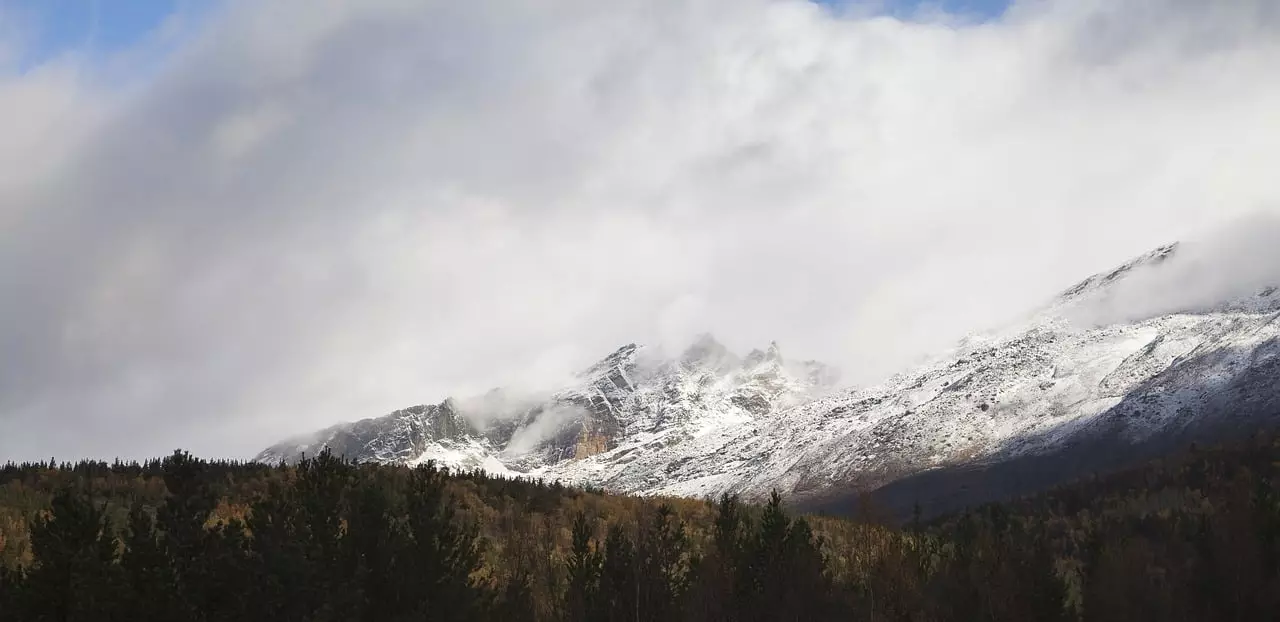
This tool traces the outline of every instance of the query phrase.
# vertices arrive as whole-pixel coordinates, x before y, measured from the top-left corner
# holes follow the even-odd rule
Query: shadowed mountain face
[[[1230,356],[1221,352],[1184,360],[1133,391],[1084,430],[1052,450],[938,468],[904,477],[874,490],[868,497],[878,506],[905,520],[919,507],[924,519],[991,501],[1033,493],[1092,474],[1134,466],[1195,444],[1225,442],[1246,438],[1262,430],[1280,427],[1280,339],[1272,338],[1252,350],[1242,372],[1220,385],[1210,368],[1220,365]],[[1179,389],[1204,398],[1176,414],[1182,417],[1136,440],[1129,426],[1145,417],[1180,382],[1190,382]],[[807,511],[839,515],[856,512],[863,490],[834,486],[824,494],[811,497],[800,505]]]
[[[434,459],[457,465],[523,473],[640,494],[713,495],[728,492],[758,499],[775,487],[805,508],[846,511],[860,492],[871,491],[899,512],[918,501],[930,513],[1041,488],[1093,471],[1119,466],[1198,440],[1213,440],[1273,424],[1280,405],[1276,382],[1280,369],[1280,296],[1273,286],[1206,304],[1203,295],[1179,307],[1178,271],[1196,263],[1182,260],[1183,248],[1170,245],[1074,286],[1022,322],[1001,331],[971,337],[933,361],[869,388],[833,390],[834,374],[822,364],[786,362],[776,345],[738,357],[707,336],[670,361],[654,359],[639,345],[624,346],[584,372],[573,384],[518,410],[470,400],[463,416],[452,402],[401,411],[382,418],[331,428],[311,438],[277,445],[261,457],[286,460],[326,445],[357,459],[404,462]],[[1128,301],[1159,298],[1159,312],[1134,313]]]
[[[1085,335],[1121,334],[1134,338],[1126,356],[1097,383],[1114,403],[1097,414],[1032,434],[1012,436],[982,458],[915,472],[876,488],[869,498],[902,519],[910,515],[917,503],[926,517],[998,499],[1031,493],[1085,476],[1138,464],[1194,444],[1216,443],[1240,439],[1280,425],[1280,304],[1274,287],[1267,286],[1247,297],[1223,300],[1216,307],[1161,316],[1123,325],[1107,325],[1078,329]],[[1138,266],[1156,266],[1168,259],[1177,247],[1167,247],[1114,272],[1087,280],[1060,298],[1049,313],[1071,312],[1089,290],[1104,298],[1110,294],[1104,287]],[[855,511],[860,495],[870,487],[834,486],[801,502],[810,511],[842,514]]]

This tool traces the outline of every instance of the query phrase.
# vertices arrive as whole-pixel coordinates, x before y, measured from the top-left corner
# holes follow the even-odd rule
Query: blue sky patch
[[[886,0],[879,2],[860,0],[812,0],[821,4],[837,7],[847,5],[883,5],[883,14],[903,19],[908,19],[923,11],[940,10],[946,13],[973,18],[982,21],[1000,18],[1012,3],[1012,0]]]
[[[25,69],[65,53],[80,53],[90,57],[108,54],[140,41],[163,24],[165,19],[183,4],[180,0],[0,0],[0,16],[17,22],[22,54],[18,60],[20,69]]]
[[[139,42],[162,25],[167,17],[178,11],[213,4],[209,2],[190,4],[188,0],[0,0],[0,18],[17,24],[22,54],[17,60],[20,71],[65,53],[78,53],[90,58],[106,55]],[[883,14],[909,20],[921,11],[936,9],[982,21],[999,18],[1009,6],[1010,0],[847,0],[811,0],[823,4],[836,7],[848,5],[883,5]]]

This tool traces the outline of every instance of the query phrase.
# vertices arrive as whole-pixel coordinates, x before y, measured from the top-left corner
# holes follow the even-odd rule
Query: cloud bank
[[[244,456],[293,433],[502,385],[537,387],[631,341],[682,344],[708,329],[738,351],[776,340],[797,356],[834,362],[849,380],[871,382],[974,329],[1011,319],[1078,279],[1161,244],[1280,203],[1273,177],[1280,140],[1280,6],[1266,0],[1214,3],[1174,0],[1018,2],[996,22],[974,24],[939,14],[902,20],[793,0],[412,2],[279,0],[222,4],[178,36],[168,32],[108,60],[64,56],[20,72],[0,55],[0,378],[0,458],[157,455],[179,446],[207,455]]]
[[[1274,309],[1280,292],[1280,216],[1261,211],[1227,225],[1204,232],[1161,253],[1158,260],[1142,261],[1116,280],[1092,292],[1066,310],[1066,317],[1081,325],[1087,326],[1139,321],[1172,314],[1200,314],[1228,309],[1261,312]]]

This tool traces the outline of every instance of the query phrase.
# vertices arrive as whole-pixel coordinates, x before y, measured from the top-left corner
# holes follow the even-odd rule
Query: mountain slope
[[[267,463],[294,462],[306,455],[314,455],[327,448],[335,453],[364,461],[413,464],[427,460],[433,460],[461,468],[481,468],[500,473],[506,470],[494,457],[498,450],[493,441],[478,430],[461,414],[454,400],[447,400],[438,405],[420,405],[396,411],[385,416],[332,426],[316,433],[286,440],[261,452],[254,460]]]
[[[629,343],[579,374],[569,385],[540,399],[510,400],[496,392],[474,400],[417,406],[377,418],[334,426],[314,434],[284,441],[260,453],[257,461],[293,461],[327,447],[351,459],[414,464],[431,458],[451,466],[558,478],[557,466],[603,454],[617,458],[637,449],[680,445],[689,439],[756,420],[767,421],[772,415],[830,390],[837,372],[818,362],[785,362],[776,344],[740,358],[708,335],[700,338],[678,357],[665,359],[650,349]]]
[[[1181,248],[1170,245],[1074,286],[1021,323],[997,332],[972,337],[933,361],[869,388],[833,391],[831,372],[819,364],[787,364],[775,346],[740,359],[707,337],[674,360],[646,360],[644,348],[627,345],[582,374],[574,384],[493,429],[491,425],[451,426],[445,405],[427,408],[429,423],[394,415],[329,432],[325,442],[363,460],[410,461],[447,454],[436,445],[451,444],[468,465],[503,469],[638,494],[713,495],[729,491],[759,498],[775,487],[802,504],[838,506],[851,494],[952,469],[981,469],[1033,459],[1047,479],[1070,477],[1132,451],[1269,424],[1280,406],[1277,378],[1280,296],[1274,286],[1211,304],[1165,305],[1142,315],[1120,313],[1136,306],[1128,302],[1164,296],[1151,284],[1176,283]],[[986,494],[997,497],[1010,487],[993,486]],[[278,449],[263,455],[274,458],[289,454]],[[1052,460],[1071,451],[1069,464]]]

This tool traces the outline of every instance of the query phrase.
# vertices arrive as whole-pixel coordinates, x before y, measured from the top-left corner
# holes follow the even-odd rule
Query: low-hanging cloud
[[[998,21],[975,25],[943,15],[905,21],[796,0],[412,2],[393,0],[341,3],[282,0],[221,4],[134,76],[115,63],[66,56],[22,72],[0,65],[0,402],[0,458],[155,455],[179,445],[203,454],[246,456],[286,434],[506,385],[536,389],[631,341],[679,343],[709,329],[739,352],[775,339],[796,356],[834,362],[852,382],[870,382],[975,328],[1010,319],[1075,280],[1150,248],[1278,202],[1274,155],[1280,145],[1280,10],[1269,0],[1211,3],[1176,0],[1018,2]]]
[[[531,451],[547,440],[567,432],[574,433],[578,430],[571,425],[588,420],[590,413],[585,407],[569,403],[556,403],[548,406],[526,421],[516,429],[507,444],[503,447],[503,451],[512,456],[520,456]]]
[[[1135,266],[1109,283],[1096,289],[1067,309],[1067,317],[1079,324],[1100,325],[1139,321],[1172,314],[1203,314],[1227,310],[1270,311],[1276,308],[1276,293],[1280,291],[1280,217],[1271,213],[1259,212],[1222,227],[1213,229],[1138,260]]]

